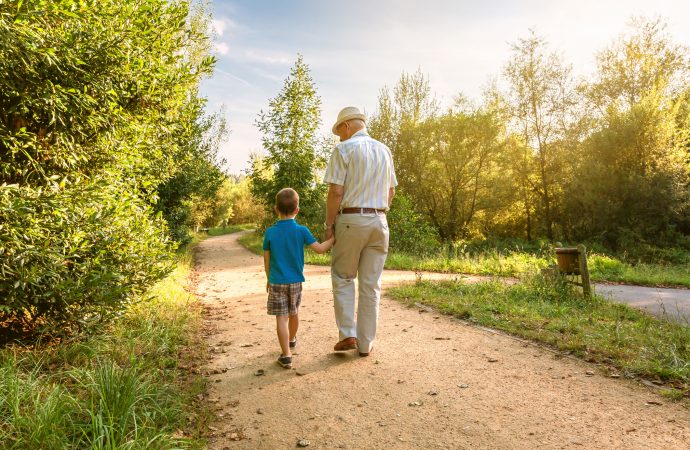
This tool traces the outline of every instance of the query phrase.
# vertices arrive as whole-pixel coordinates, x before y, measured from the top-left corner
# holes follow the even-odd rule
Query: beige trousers
[[[376,336],[379,308],[382,272],[388,251],[389,231],[385,214],[342,214],[337,217],[335,231],[336,243],[332,251],[332,268],[331,272],[334,300],[335,317],[340,340],[350,337],[357,337],[360,352],[369,352]],[[355,320],[355,277],[358,281],[357,316]]]

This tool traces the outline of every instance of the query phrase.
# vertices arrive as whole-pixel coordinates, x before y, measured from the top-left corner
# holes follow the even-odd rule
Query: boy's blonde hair
[[[276,202],[275,206],[279,213],[283,215],[291,215],[298,209],[299,205],[299,195],[294,189],[290,188],[284,188],[279,191],[276,195]]]

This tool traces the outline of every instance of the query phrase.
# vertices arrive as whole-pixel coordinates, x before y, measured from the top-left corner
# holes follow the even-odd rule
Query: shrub
[[[390,232],[390,249],[394,251],[405,252],[421,256],[430,255],[436,253],[440,247],[438,236],[434,228],[428,223],[424,219],[421,215],[414,210],[411,200],[402,193],[398,193],[394,198],[387,218]]]
[[[127,302],[141,294],[154,282],[170,270],[170,251],[161,219],[152,218],[149,207],[135,195],[129,192],[120,184],[100,181],[70,183],[37,189],[13,186],[0,186],[0,298],[4,299],[0,307],[0,323],[9,321],[23,327],[62,328],[64,332],[69,324],[76,329],[101,321],[123,309]]]

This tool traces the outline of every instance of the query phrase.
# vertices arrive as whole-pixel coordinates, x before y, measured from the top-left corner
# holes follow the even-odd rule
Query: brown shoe
[[[352,350],[357,348],[357,339],[354,337],[349,337],[347,338],[342,340],[335,344],[334,349],[334,351],[341,351]]]

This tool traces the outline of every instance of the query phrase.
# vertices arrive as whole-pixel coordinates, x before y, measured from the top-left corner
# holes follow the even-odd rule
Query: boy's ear
[[[300,209],[301,208],[297,207],[294,213],[295,215],[299,213]]]
[[[279,211],[277,207],[277,206],[274,205],[274,209],[273,207],[275,213],[278,215],[280,215]]]

